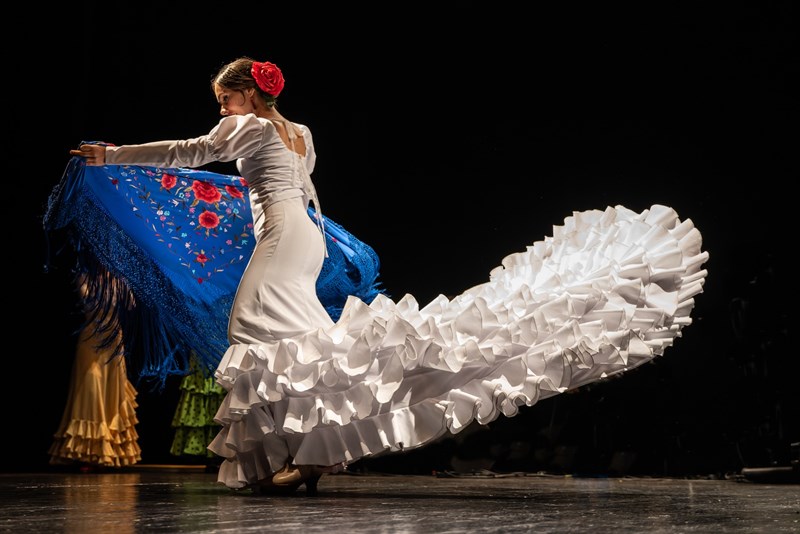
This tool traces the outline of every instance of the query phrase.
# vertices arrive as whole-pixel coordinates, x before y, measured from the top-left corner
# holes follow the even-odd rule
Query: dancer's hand
[[[83,144],[76,150],[70,150],[70,155],[83,157],[85,160],[87,165],[94,166],[101,166],[105,164],[105,146],[94,144]]]

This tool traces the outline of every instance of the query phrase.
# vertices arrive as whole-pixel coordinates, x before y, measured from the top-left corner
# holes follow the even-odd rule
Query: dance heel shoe
[[[312,496],[317,494],[319,480],[323,474],[330,472],[328,468],[310,465],[301,465],[293,466],[288,464],[273,475],[272,482],[275,487],[293,488],[295,489],[304,484],[306,488],[306,495]]]

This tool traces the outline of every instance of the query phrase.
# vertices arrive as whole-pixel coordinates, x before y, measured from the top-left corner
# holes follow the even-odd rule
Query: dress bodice
[[[302,196],[313,201],[319,213],[319,207],[314,186],[310,177],[315,161],[315,156],[312,137],[308,128],[303,125],[296,125],[302,133],[306,149],[305,156],[299,154],[286,144],[279,134],[273,121],[259,117],[257,121],[263,125],[261,148],[251,156],[237,158],[236,165],[239,173],[247,180],[254,222],[258,223],[263,215],[263,210],[275,201]],[[287,124],[287,132],[292,127]]]

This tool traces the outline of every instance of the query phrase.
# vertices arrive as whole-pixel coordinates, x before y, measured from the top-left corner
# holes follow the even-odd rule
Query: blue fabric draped
[[[157,378],[162,384],[168,375],[183,375],[201,369],[213,372],[227,347],[227,323],[235,292],[255,244],[246,182],[241,177],[194,169],[133,166],[86,166],[82,158],[72,157],[61,180],[50,195],[44,219],[45,231],[66,230],[77,257],[76,269],[89,283],[85,306],[96,317],[113,317],[123,330],[121,349],[134,375]],[[328,217],[323,218],[328,254],[317,282],[317,294],[332,318],[336,321],[349,294],[369,303],[382,289],[378,280],[380,261],[375,251]],[[309,207],[309,216],[314,219],[314,209]]]

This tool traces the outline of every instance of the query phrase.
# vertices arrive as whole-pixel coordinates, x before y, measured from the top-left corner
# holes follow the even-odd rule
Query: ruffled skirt
[[[81,332],[74,360],[68,396],[60,425],[54,436],[54,440],[49,450],[51,464],[84,464],[103,467],[122,467],[137,464],[141,459],[141,451],[135,426],[139,423],[136,415],[137,401],[137,392],[127,376],[125,360],[120,357],[110,359],[114,353],[114,348],[98,348],[102,338],[93,334],[91,324]]]
[[[658,204],[640,213],[620,207],[573,213],[546,238],[504,258],[484,282],[451,299],[440,296],[421,308],[411,294],[396,301],[379,294],[369,305],[350,297],[338,321],[297,335],[254,343],[236,343],[228,348],[215,374],[227,394],[215,417],[222,428],[208,448],[224,458],[217,480],[230,488],[242,488],[267,478],[290,460],[297,464],[345,465],[367,456],[422,447],[448,433],[457,433],[474,421],[483,425],[554,395],[635,368],[663,353],[691,322],[690,314],[706,279],[701,235],[689,219],[681,221],[673,209]]]

